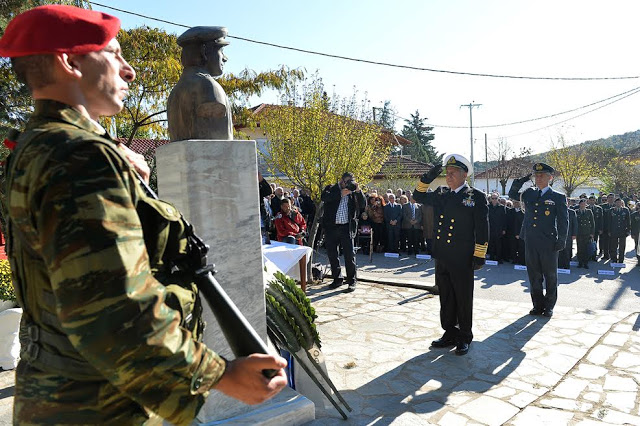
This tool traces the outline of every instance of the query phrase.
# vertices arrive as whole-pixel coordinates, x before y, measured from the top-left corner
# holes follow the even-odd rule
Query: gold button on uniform
[[[454,227],[452,226],[450,226],[450,229],[454,229]]]
[[[453,224],[455,222],[453,218],[452,217],[451,221]]]
[[[437,239],[440,239],[440,236],[437,236]]]
[[[442,225],[442,222],[439,222],[439,225]]]
[[[444,219],[444,215],[440,215],[441,220],[443,217]]]
[[[536,217],[532,218],[535,220],[538,218]]]
[[[533,227],[536,227],[538,225],[534,224],[533,223]]]
[[[447,235],[450,237],[453,235],[450,233]]]
[[[450,240],[447,240],[447,243],[450,243]]]

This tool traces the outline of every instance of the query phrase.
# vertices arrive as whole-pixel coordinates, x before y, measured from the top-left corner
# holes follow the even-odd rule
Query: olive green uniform
[[[147,196],[131,166],[101,127],[69,106],[57,102],[36,100],[35,111],[7,164],[7,199],[9,254],[17,296],[24,313],[20,329],[21,360],[16,371],[14,422],[19,425],[53,423],[134,425],[160,423],[159,415],[175,424],[189,424],[203,403],[207,392],[220,378],[226,365],[224,360],[197,340],[202,331],[201,308],[196,286],[183,276],[170,273],[170,260],[185,253],[186,243],[180,213],[171,205]]]
[[[576,209],[577,223],[577,254],[579,266],[588,266],[589,257],[588,246],[591,242],[596,231],[596,222],[593,213],[590,209],[586,208],[584,210]]]

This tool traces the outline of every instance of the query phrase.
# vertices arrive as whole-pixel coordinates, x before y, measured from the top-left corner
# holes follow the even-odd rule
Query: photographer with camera
[[[353,244],[353,240],[357,231],[357,219],[359,212],[366,207],[366,200],[354,178],[352,173],[345,172],[337,184],[326,186],[321,195],[321,199],[324,203],[324,211],[322,219],[322,224],[325,231],[325,244],[331,267],[333,281],[329,288],[336,289],[344,283],[348,285],[347,292],[355,291],[356,284],[356,267]],[[345,261],[346,275],[346,280],[342,277],[338,254],[338,245],[342,246]]]
[[[276,216],[274,223],[276,228],[278,241],[293,244],[297,244],[302,245],[302,240],[306,235],[306,223],[304,219],[297,208],[291,206],[291,200],[287,198],[282,198],[280,206],[280,211]]]

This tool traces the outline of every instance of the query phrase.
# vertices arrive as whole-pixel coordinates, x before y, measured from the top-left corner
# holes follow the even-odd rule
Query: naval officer
[[[456,346],[456,355],[463,355],[467,353],[473,337],[472,330],[472,314],[474,279],[474,270],[480,269],[484,265],[488,243],[488,214],[487,199],[483,192],[466,185],[467,174],[473,170],[470,162],[464,157],[458,154],[450,154],[444,158],[447,186],[441,186],[432,192],[428,192],[429,185],[441,172],[444,166],[438,165],[422,176],[413,194],[416,201],[434,207],[434,238],[433,256],[436,262],[435,280],[439,291],[441,309],[440,314],[441,325],[445,332],[441,338],[432,342],[433,347],[440,348]]]
[[[533,167],[535,186],[527,189],[519,196],[519,192],[525,182],[530,179],[531,174],[522,178],[514,180],[509,193],[509,197],[516,199],[520,198],[525,206],[525,215],[520,236],[525,242],[526,263],[530,284],[530,289],[533,305],[530,314],[551,317],[557,300],[557,275],[558,259],[557,252],[565,248],[568,229],[568,211],[565,195],[553,190],[549,185],[555,171],[552,167],[544,163],[536,163]],[[543,281],[547,292],[543,294]]]

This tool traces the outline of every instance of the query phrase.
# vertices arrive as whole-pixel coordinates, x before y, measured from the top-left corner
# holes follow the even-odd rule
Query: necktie
[[[411,204],[412,208],[412,219],[415,220],[415,204]]]

